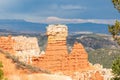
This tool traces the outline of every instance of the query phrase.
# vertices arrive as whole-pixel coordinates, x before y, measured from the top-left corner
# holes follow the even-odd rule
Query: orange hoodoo
[[[33,65],[35,65],[47,70],[49,70],[53,72],[57,72],[62,71],[62,72],[67,71],[80,71],[81,69],[85,69],[89,67],[88,56],[88,55],[85,50],[83,46],[81,45],[83,44],[75,43],[74,45],[71,53],[69,55],[67,51],[66,38],[68,34],[68,31],[67,26],[63,25],[50,25],[47,27],[48,43],[46,49],[46,50],[45,54],[43,54],[38,58],[33,58]]]

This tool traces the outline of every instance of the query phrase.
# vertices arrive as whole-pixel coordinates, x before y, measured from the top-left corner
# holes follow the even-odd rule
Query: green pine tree
[[[113,73],[115,77],[111,79],[114,80],[120,80],[120,57],[116,58],[113,62],[112,67],[112,73]]]
[[[113,3],[115,8],[119,11],[120,11],[120,0],[112,0],[112,4]]]
[[[118,21],[116,21],[114,25],[110,26],[109,24],[108,29],[108,30],[111,34],[116,42],[120,45],[120,22]],[[114,80],[120,80],[120,57],[119,57],[115,59],[112,64],[112,71],[114,75],[115,76],[111,79]],[[112,2],[115,8],[120,12],[120,0],[112,0]]]
[[[116,20],[115,24],[110,26],[109,24],[108,26],[108,30],[111,34],[116,42],[120,45],[120,22]]]

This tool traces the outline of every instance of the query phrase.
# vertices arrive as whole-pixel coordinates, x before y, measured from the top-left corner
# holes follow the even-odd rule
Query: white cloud
[[[11,16],[3,14],[5,15],[3,16],[7,16],[7,18],[2,17],[4,18],[1,17],[1,19],[23,19],[27,21],[41,23],[54,24],[62,24],[75,23],[86,23],[90,22],[91,23],[104,24],[114,24],[116,20],[114,19],[70,19],[55,17],[53,16],[49,17],[45,18],[47,17],[42,17],[38,16],[40,17],[31,15],[26,15],[22,14],[22,16],[20,13],[20,15],[11,14]],[[14,15],[14,17],[12,16]]]
[[[105,24],[114,24],[116,20],[117,19],[73,19],[61,18],[52,16],[50,17],[46,17],[38,16],[40,17],[29,14],[2,14],[4,15],[0,15],[0,19],[23,19],[27,21],[40,23],[55,24],[61,24],[76,23],[87,23],[88,22],[92,23]]]
[[[76,10],[81,9],[85,9],[87,8],[82,6],[76,5],[62,5],[60,6],[62,9],[69,10]]]
[[[89,22],[92,23],[105,24],[114,24],[115,20],[116,19],[68,19],[55,17],[49,17],[43,20],[40,20],[39,22],[51,24],[64,23],[62,24],[73,23],[85,23]]]

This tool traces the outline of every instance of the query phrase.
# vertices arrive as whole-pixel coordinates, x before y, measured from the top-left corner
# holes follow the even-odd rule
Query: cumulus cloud
[[[44,20],[41,20],[41,22],[46,23],[52,23],[50,24],[54,23],[52,24],[61,23],[65,23],[63,24],[72,23],[85,23],[89,22],[92,23],[105,24],[114,24],[115,20],[116,19],[68,19],[56,17],[49,17]]]

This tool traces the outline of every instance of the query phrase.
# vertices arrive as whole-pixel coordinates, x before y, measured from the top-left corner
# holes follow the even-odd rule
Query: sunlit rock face
[[[1,36],[0,39],[0,49],[1,49],[12,54],[12,55],[16,55],[19,59],[21,61],[23,61],[27,63],[30,62],[31,64],[31,58],[34,56],[39,56],[40,52],[40,49],[38,45],[38,41],[37,38],[33,37],[18,36],[14,37],[12,36],[4,37],[6,36]]]
[[[51,55],[62,55],[63,53],[63,55],[67,54],[66,37],[67,38],[68,33],[67,26],[63,25],[49,25],[47,28],[47,32],[46,33],[48,37],[48,42],[45,53]]]
[[[82,70],[89,68],[90,67],[88,59],[88,55],[84,48],[82,44],[75,42],[74,44],[71,52],[68,59],[69,59],[69,64],[71,67],[71,69],[76,71],[80,70],[84,69]]]
[[[0,49],[1,49],[5,51],[9,52],[13,54],[15,53],[13,47],[15,43],[15,40],[12,39],[12,36],[4,37],[6,36],[1,36],[0,39]]]
[[[16,55],[17,57],[18,55],[19,60],[23,61],[27,63],[29,62],[32,63],[31,60],[32,57],[35,56],[39,56],[40,52],[40,49],[38,45],[38,41],[37,38],[33,37],[18,36],[17,36],[16,37],[12,37],[13,40],[15,40],[15,44],[13,48],[14,48]]]

